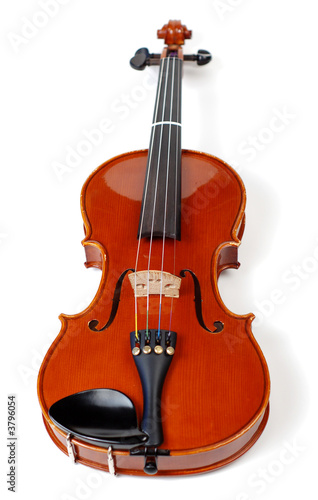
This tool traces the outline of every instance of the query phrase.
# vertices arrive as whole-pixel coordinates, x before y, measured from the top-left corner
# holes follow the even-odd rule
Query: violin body
[[[39,373],[38,393],[45,426],[54,443],[76,461],[97,469],[135,475],[174,475],[200,473],[220,467],[232,461],[249,449],[261,434],[266,424],[269,411],[269,375],[265,359],[251,331],[253,314],[238,316],[229,311],[223,302],[218,289],[218,277],[225,268],[238,268],[237,252],[244,229],[245,190],[242,181],[232,168],[216,157],[193,151],[181,150],[181,238],[166,238],[164,269],[168,276],[177,276],[180,282],[178,292],[169,292],[176,287],[175,282],[166,282],[167,295],[155,293],[136,297],[136,288],[147,288],[147,283],[137,282],[127,278],[135,271],[138,221],[141,212],[147,164],[148,150],[142,150],[121,155],[104,163],[90,175],[82,189],[81,206],[85,232],[86,267],[99,267],[102,272],[100,286],[93,301],[87,309],[76,315],[61,315],[62,328],[45,357]],[[112,411],[116,395],[129,398],[136,414],[135,444],[126,444],[119,438],[109,439],[94,429],[94,416],[98,409],[92,398],[95,394],[111,396],[111,402],[103,407],[106,413]],[[138,331],[157,330],[159,307],[163,335],[170,347],[169,324],[177,336],[170,358],[165,352],[157,356],[153,345],[149,343],[151,355],[139,353],[143,346],[141,338],[130,342],[130,335],[135,329],[134,309],[137,303]],[[162,269],[162,238],[139,238],[138,269],[149,270],[149,249],[151,245],[151,270]],[[79,394],[83,401],[76,411],[63,403]],[[69,423],[69,407],[75,421],[81,413],[89,415],[84,423],[77,426]],[[164,368],[158,366],[160,355],[170,365]],[[110,422],[108,432],[113,438],[115,422]],[[120,417],[125,411],[119,405],[115,407]],[[150,281],[160,280],[154,271]],[[149,359],[147,367],[137,364]],[[54,407],[64,405],[60,414]],[[151,414],[154,428],[148,426]]]

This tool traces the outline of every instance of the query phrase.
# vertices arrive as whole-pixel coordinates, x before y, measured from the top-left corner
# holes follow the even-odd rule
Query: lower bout
[[[264,411],[248,430],[238,436],[210,448],[206,447],[199,450],[180,450],[172,451],[152,450],[151,453],[143,450],[139,453],[132,453],[127,451],[90,446],[76,439],[70,440],[75,462],[110,473],[110,456],[116,474],[121,474],[141,476],[148,476],[144,470],[149,455],[156,465],[156,476],[186,475],[204,473],[225,466],[238,458],[250,449],[261,435],[266,425],[269,414],[269,402]],[[67,454],[66,436],[54,426],[44,419],[44,423],[51,438],[60,449]]]

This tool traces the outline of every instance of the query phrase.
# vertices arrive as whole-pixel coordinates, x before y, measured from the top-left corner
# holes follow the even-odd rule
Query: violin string
[[[138,318],[137,295],[137,270],[139,258],[141,241],[141,237],[143,225],[144,218],[145,208],[146,203],[144,203],[141,218],[140,228],[138,237],[138,241],[136,257],[135,266],[134,286],[135,304],[135,338],[138,342]],[[150,168],[148,168],[146,177],[145,186],[145,191],[144,198],[146,198],[147,193],[148,189],[149,175]],[[151,136],[149,152],[149,160],[152,156],[152,154],[154,139],[154,131]]]
[[[177,204],[178,182],[179,178],[178,173],[178,167],[177,169],[178,161],[179,149],[181,146],[181,142],[180,138],[181,132],[181,126],[177,128],[176,134],[175,157],[175,162],[176,166],[175,171],[175,194],[174,192],[175,200],[174,206],[175,208],[174,218],[175,224],[175,228],[177,225]],[[177,68],[177,94],[176,119],[181,125],[181,102],[180,104],[181,96],[181,87],[180,89],[182,60],[179,61]],[[171,297],[170,313],[169,324],[169,330],[167,340],[169,341],[171,336],[172,320],[173,305],[174,297]],[[177,274],[176,273],[176,253],[177,241],[175,237],[174,241],[173,258],[173,275]],[[180,151],[180,163],[181,161],[181,149]]]
[[[138,321],[137,292],[137,270],[139,258],[141,241],[141,237],[144,220],[145,209],[146,203],[144,203],[141,216],[140,228],[138,237],[138,241],[136,257],[135,266],[134,292],[135,298],[135,340],[138,341]],[[153,148],[155,133],[155,127],[152,127],[148,159],[148,165],[146,178],[145,185],[144,200],[146,199],[148,188],[150,172],[150,167],[152,159]],[[154,116],[157,117],[162,85],[163,66],[164,66],[165,59],[162,59],[160,66],[160,73],[158,86],[158,90],[156,99]]]
[[[162,123],[160,126],[160,134],[158,152],[156,176],[155,187],[155,191],[153,207],[152,218],[151,230],[149,248],[148,261],[147,284],[147,307],[146,330],[146,338],[149,339],[149,330],[148,326],[149,320],[149,301],[150,296],[149,289],[150,269],[151,255],[152,251],[153,235],[155,215],[156,203],[158,187],[159,171],[161,154],[161,150],[163,131],[164,124]],[[171,58],[165,58],[168,60],[167,65],[167,74],[166,72],[164,95],[162,107],[162,114],[161,121],[165,120],[164,119],[164,115],[167,93],[167,86],[169,75],[169,66],[170,68],[169,59]]]
[[[158,329],[157,336],[159,341],[160,337],[161,317],[162,305],[163,283],[163,272],[165,252],[166,226],[167,213],[168,191],[169,178],[170,160],[171,137],[173,108],[174,90],[175,63],[175,57],[172,58],[172,73],[170,95],[170,107],[169,130],[168,138],[167,157],[166,184],[165,189],[165,196],[164,215],[163,234],[162,245],[161,268],[160,294],[159,299],[159,308],[158,325]]]

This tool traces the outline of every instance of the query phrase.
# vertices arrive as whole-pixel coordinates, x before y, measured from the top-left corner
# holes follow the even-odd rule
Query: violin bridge
[[[131,285],[136,297],[142,297],[147,296],[149,287],[149,294],[158,294],[162,293],[165,297],[169,297],[178,298],[181,284],[181,278],[167,272],[154,270],[146,271],[137,271],[136,273],[132,273],[128,275]]]

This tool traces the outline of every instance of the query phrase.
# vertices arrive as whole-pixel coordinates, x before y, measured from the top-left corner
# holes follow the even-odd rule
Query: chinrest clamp
[[[109,473],[113,476],[117,475],[116,474],[115,464],[112,452],[112,448],[113,447],[109,446],[107,452],[108,469]]]
[[[76,456],[75,452],[71,439],[72,439],[72,435],[69,433],[68,432],[66,439],[66,445],[68,454],[70,458],[73,463],[76,463]]]

